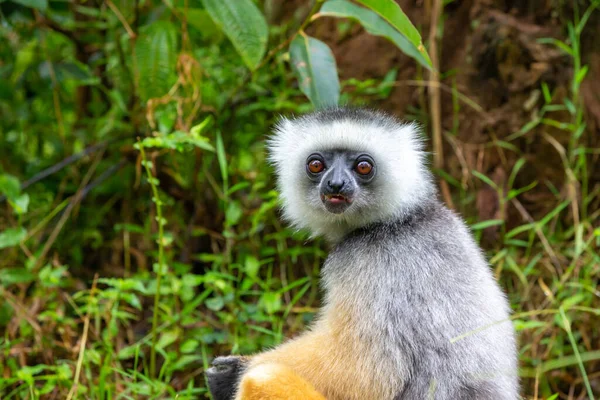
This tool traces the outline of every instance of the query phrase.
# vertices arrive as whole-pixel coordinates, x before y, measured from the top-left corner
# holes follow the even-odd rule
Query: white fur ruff
[[[274,135],[268,141],[270,159],[277,169],[278,186],[283,203],[284,217],[299,229],[308,228],[314,236],[323,235],[334,242],[340,240],[346,233],[358,227],[400,216],[421,203],[423,199],[436,195],[431,176],[426,166],[422,140],[415,124],[403,124],[392,118],[379,113],[362,111],[368,118],[338,109],[338,116],[331,118],[320,118],[311,114],[294,120],[282,119],[276,127]],[[307,180],[305,169],[307,158],[312,153],[329,150],[365,151],[374,158],[377,168],[376,194],[369,204],[354,204],[343,214],[332,214],[314,199],[307,199],[304,190]]]

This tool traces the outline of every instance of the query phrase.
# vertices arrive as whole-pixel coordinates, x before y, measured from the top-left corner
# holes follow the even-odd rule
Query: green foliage
[[[426,62],[431,66],[431,62],[422,43],[421,37],[418,31],[414,26],[400,7],[395,1],[385,0],[356,0],[371,9],[395,28],[399,32],[410,41],[415,48],[420,52],[421,56],[425,58]]]
[[[298,35],[292,42],[290,48],[290,54],[292,67],[297,76],[302,92],[308,97],[315,107],[320,108],[338,105],[340,93],[340,88],[334,56],[328,46],[324,43],[314,38],[303,35]]]
[[[330,0],[325,2],[319,12],[324,16],[332,16],[340,18],[350,18],[357,21],[371,34],[384,37],[393,43],[406,54],[417,60],[420,64],[426,68],[431,68],[431,62],[427,54],[419,50],[418,46],[416,46],[402,33],[404,30],[399,31],[385,21],[375,12],[365,8],[356,5],[346,0]]]
[[[268,27],[264,17],[253,2],[250,0],[202,0],[203,5],[210,15],[215,23],[220,27],[231,41],[247,66],[252,70],[256,68],[265,54],[268,37]]]
[[[375,103],[386,99],[398,85],[396,68],[377,79],[339,81],[331,40],[305,31],[322,17],[351,18],[372,34],[386,38],[424,67],[431,67],[417,31],[393,0],[316,2],[302,20],[288,19],[280,25],[267,26],[257,1],[90,2],[74,4],[56,1],[0,0],[0,177],[0,354],[2,399],[73,398],[207,398],[203,372],[216,354],[249,353],[268,348],[301,331],[313,319],[319,303],[319,268],[327,252],[322,242],[285,227],[281,221],[271,167],[266,160],[264,140],[279,115],[301,114],[316,107],[343,104]],[[588,147],[588,127],[580,92],[590,70],[583,62],[580,40],[596,4],[565,25],[565,37],[542,40],[563,50],[573,65],[566,97],[551,83],[540,84],[541,107],[514,133],[481,146],[502,155],[505,180],[469,168],[436,172],[451,185],[458,211],[467,217],[478,239],[493,229],[499,233],[490,247],[490,262],[510,297],[515,325],[524,338],[543,338],[534,346],[525,339],[521,345],[522,379],[545,399],[571,384],[591,399],[599,351],[587,345],[597,340],[600,215],[597,210],[599,192],[590,173],[597,149]],[[539,159],[522,149],[532,144],[534,132],[561,156],[565,184],[531,177]],[[480,222],[475,215],[476,196],[487,189],[497,197],[498,213]],[[461,103],[479,109],[454,86],[450,91],[458,125]],[[412,109],[415,119],[427,125],[426,107]],[[537,208],[540,195],[550,196],[550,206]],[[565,146],[549,133],[561,132],[568,140]],[[515,223],[509,214],[525,215]],[[453,141],[457,127],[446,136]]]
[[[142,99],[146,100],[166,95],[169,90],[174,84],[177,78],[175,68],[177,60],[177,40],[178,32],[177,28],[173,23],[166,21],[158,21],[146,27],[141,33],[135,44],[135,60],[136,70],[139,81],[140,95]]]

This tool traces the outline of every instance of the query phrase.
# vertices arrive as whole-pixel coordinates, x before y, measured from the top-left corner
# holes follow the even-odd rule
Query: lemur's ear
[[[292,369],[282,364],[272,363],[260,364],[249,369],[243,376],[239,386],[239,391],[236,396],[236,400],[326,400],[324,396],[317,392],[313,386],[308,382],[295,373]]]

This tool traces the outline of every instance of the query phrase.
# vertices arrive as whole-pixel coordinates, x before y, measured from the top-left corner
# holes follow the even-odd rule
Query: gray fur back
[[[517,373],[517,354],[514,330],[510,321],[492,324],[509,318],[509,309],[506,298],[496,282],[484,257],[461,219],[436,201],[428,201],[407,216],[390,223],[377,223],[354,231],[336,245],[324,265],[323,280],[326,291],[325,314],[340,303],[355,315],[353,328],[360,340],[386,344],[384,349],[372,355],[377,365],[391,366],[392,370],[384,371],[401,388],[398,398],[409,399],[433,398],[438,399],[517,399],[519,388]],[[468,336],[454,342],[450,340],[470,332]]]

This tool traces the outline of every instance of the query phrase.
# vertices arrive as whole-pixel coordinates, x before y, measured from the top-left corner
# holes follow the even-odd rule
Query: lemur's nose
[[[331,180],[327,182],[328,187],[331,191],[335,193],[339,193],[346,183],[346,181],[344,180],[337,180],[331,181]]]

